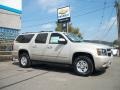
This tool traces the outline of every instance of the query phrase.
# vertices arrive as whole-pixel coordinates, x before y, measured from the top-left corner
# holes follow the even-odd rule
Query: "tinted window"
[[[60,38],[64,38],[61,34],[57,33],[52,33],[51,36],[50,40],[50,44],[59,44],[59,40]]]
[[[68,34],[64,34],[67,36],[70,41],[75,42],[82,42],[83,41],[81,37],[72,33],[66,33]]]
[[[48,34],[46,33],[40,33],[42,34],[38,34],[35,40],[35,43],[46,43],[46,41]]]
[[[31,34],[27,35],[19,35],[17,39],[16,40],[17,42],[22,43],[29,43],[32,38],[34,35],[35,34]]]

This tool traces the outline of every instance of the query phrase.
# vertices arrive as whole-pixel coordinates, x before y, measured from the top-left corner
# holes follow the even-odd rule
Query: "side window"
[[[35,43],[46,43],[47,38],[48,34],[49,33],[40,33],[42,34],[38,34],[35,40]]]
[[[48,43],[53,44],[59,44],[59,40],[60,38],[64,38],[61,34],[57,33],[52,33],[50,38],[50,42]]]
[[[32,38],[34,35],[35,34],[31,34],[27,35],[19,35],[17,39],[16,40],[17,42],[22,43],[29,43]]]

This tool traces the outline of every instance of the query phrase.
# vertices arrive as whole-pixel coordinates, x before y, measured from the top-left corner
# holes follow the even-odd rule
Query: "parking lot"
[[[0,89],[5,90],[120,90],[120,59],[119,57],[115,57],[112,64],[110,68],[105,71],[99,72],[96,73],[91,76],[85,77],[75,75],[71,67],[65,66],[45,64],[35,64],[30,68],[20,68],[18,64],[18,62],[6,61],[8,62],[0,62]]]

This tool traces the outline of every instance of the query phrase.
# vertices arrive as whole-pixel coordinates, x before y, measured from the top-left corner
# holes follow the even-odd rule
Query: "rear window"
[[[19,35],[16,40],[17,42],[22,43],[29,43],[32,38],[34,35],[35,34],[30,34],[28,35]]]

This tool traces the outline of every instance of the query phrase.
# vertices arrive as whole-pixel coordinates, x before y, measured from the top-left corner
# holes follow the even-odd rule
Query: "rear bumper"
[[[93,58],[96,60],[94,60],[95,62],[95,69],[98,70],[106,69],[106,68],[110,67],[111,64],[113,59],[113,56],[108,57],[110,56],[98,56]]]

